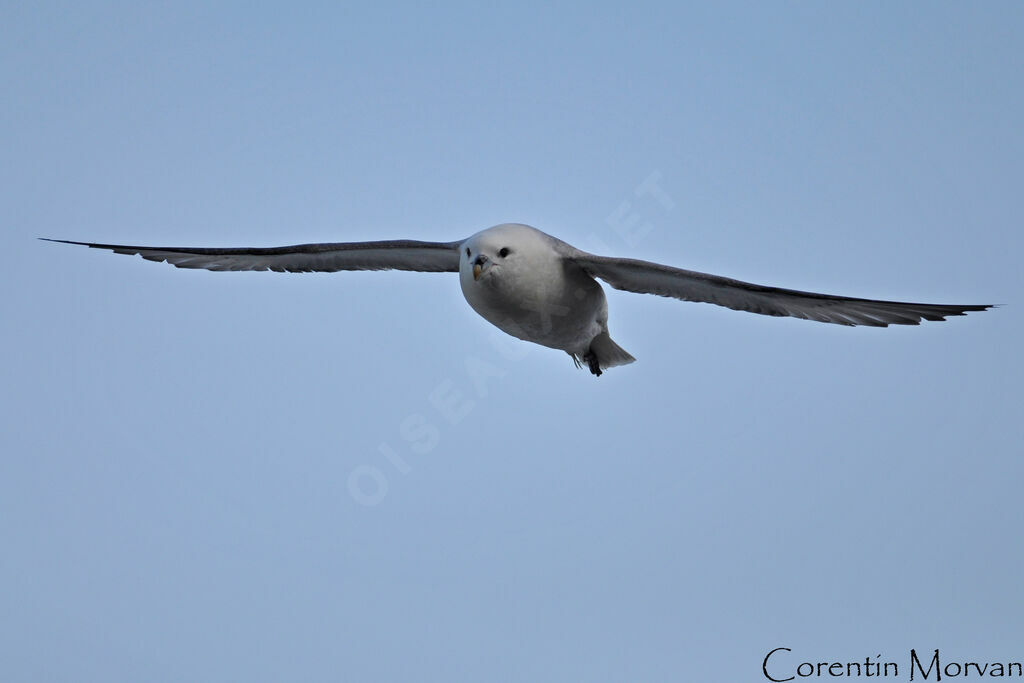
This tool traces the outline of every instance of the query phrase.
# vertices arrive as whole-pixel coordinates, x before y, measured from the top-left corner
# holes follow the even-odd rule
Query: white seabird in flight
[[[598,256],[585,252],[527,225],[503,223],[456,242],[430,242],[407,240],[309,244],[268,248],[192,248],[131,246],[57,240],[47,240],[109,250],[179,267],[224,271],[327,272],[350,270],[397,270],[431,272],[458,272],[464,298],[478,314],[505,332],[520,339],[567,352],[579,368],[582,361],[599,377],[604,369],[634,362],[634,358],[609,337],[607,301],[597,277],[618,290],[659,295],[689,301],[710,303],[738,310],[774,316],[787,316],[850,326],[918,325],[921,319],[935,321],[988,309],[992,305],[951,305],[896,302],[836,296],[764,286],[639,260]]]

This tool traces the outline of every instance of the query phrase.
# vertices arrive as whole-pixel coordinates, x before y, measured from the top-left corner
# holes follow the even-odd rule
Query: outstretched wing
[[[959,316],[971,311],[987,310],[992,305],[952,305],[897,302],[845,297],[757,285],[719,276],[681,269],[639,260],[602,257],[575,250],[565,256],[593,276],[603,280],[616,289],[638,293],[649,293],[688,301],[712,303],[732,309],[774,316],[787,316],[850,326],[859,325],[885,327],[891,324],[918,325],[921,320],[942,321],[948,316]]]
[[[220,248],[152,247],[104,244],[42,238],[50,241],[110,250],[118,254],[139,255],[148,260],[169,263],[177,267],[223,271],[330,272],[346,270],[397,270],[435,272],[457,272],[459,268],[459,242],[444,243],[403,240],[364,242],[308,244],[266,248]]]

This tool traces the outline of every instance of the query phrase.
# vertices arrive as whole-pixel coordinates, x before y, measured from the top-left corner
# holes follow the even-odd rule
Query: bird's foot
[[[591,372],[596,376],[600,376],[602,372],[598,358],[592,351],[588,351],[583,357],[583,359],[587,364]]]

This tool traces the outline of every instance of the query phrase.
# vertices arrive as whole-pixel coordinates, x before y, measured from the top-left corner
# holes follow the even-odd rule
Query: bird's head
[[[517,224],[502,224],[477,233],[461,244],[460,271],[465,279],[471,274],[473,282],[484,282],[501,271],[513,268],[526,251],[530,249],[531,241],[538,232],[529,226]]]

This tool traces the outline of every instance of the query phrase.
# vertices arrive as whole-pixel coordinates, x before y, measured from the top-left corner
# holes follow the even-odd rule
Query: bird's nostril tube
[[[481,266],[488,260],[485,256],[481,254],[482,255],[478,255],[474,261],[475,266],[476,265],[481,265]]]

